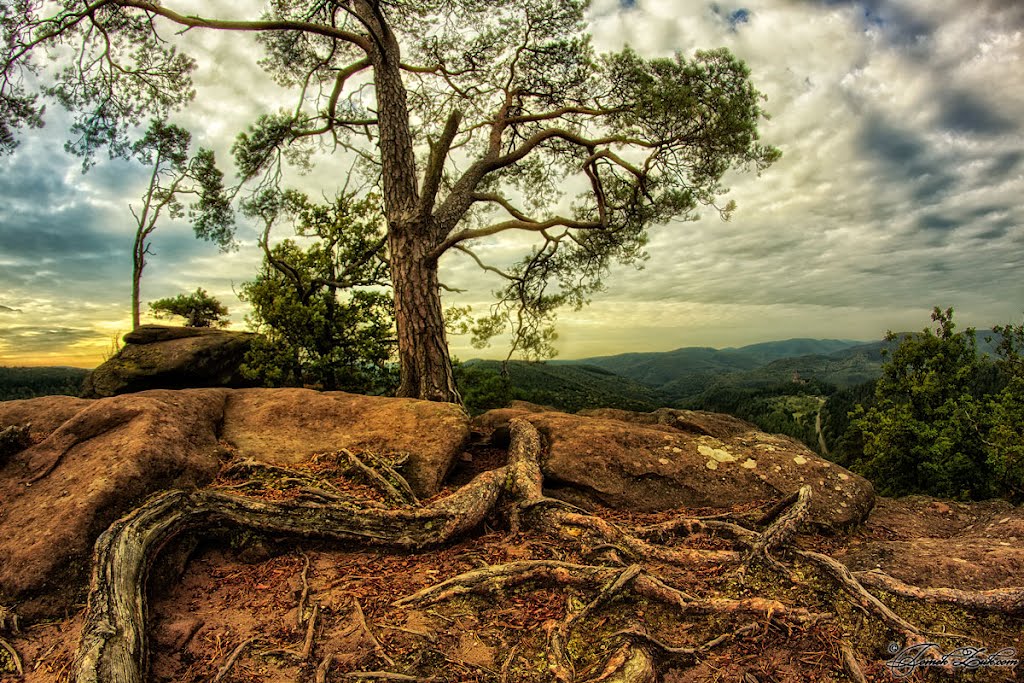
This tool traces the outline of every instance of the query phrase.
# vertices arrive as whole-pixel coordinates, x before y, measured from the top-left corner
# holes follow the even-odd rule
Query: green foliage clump
[[[877,380],[871,380],[864,383],[842,389],[831,395],[821,409],[821,425],[822,433],[828,449],[827,457],[838,464],[850,468],[854,462],[863,459],[863,441],[862,434],[852,427],[852,419],[858,406],[865,410],[874,404],[875,388]]]
[[[197,288],[196,292],[189,294],[180,294],[176,296],[157,300],[149,303],[150,311],[157,319],[165,319],[174,316],[185,318],[185,327],[226,327],[230,322],[226,317],[229,311],[220,301],[210,295],[201,288]]]
[[[489,410],[506,406],[520,394],[512,384],[508,373],[502,373],[493,367],[482,363],[461,363],[456,360],[453,364],[454,377],[465,407],[473,416]]]
[[[263,194],[247,204],[245,210],[267,222],[263,240],[264,260],[256,279],[242,285],[241,298],[253,307],[247,321],[261,336],[254,341],[242,370],[250,378],[266,386],[293,386],[314,385],[325,389],[377,394],[391,392],[397,381],[394,365],[394,315],[385,262],[376,256],[382,245],[379,209],[373,197],[356,201],[342,194],[333,204],[314,204],[301,193]],[[268,243],[270,225],[283,216],[293,220],[297,237],[312,239],[307,248],[289,238],[271,247]]]
[[[995,477],[995,482],[1006,495],[1016,501],[1024,500],[1024,356],[1024,324],[993,327],[993,332],[1003,337],[996,349],[999,360],[995,364],[1006,382],[1000,390],[989,397],[987,408],[989,463]]]
[[[726,413],[748,421],[767,433],[782,434],[796,438],[815,451],[820,451],[817,435],[816,418],[825,401],[825,397],[836,391],[835,387],[815,379],[797,382],[775,383],[762,386],[745,386],[723,381],[714,383],[702,393],[676,404],[681,408]]]
[[[996,364],[979,354],[973,328],[957,334],[952,310],[935,308],[931,316],[937,327],[904,337],[892,351],[874,390],[873,405],[853,409],[851,427],[863,443],[863,457],[852,463],[853,468],[871,479],[884,495],[919,493],[962,499],[980,499],[999,495],[1019,499],[1024,491],[1024,481],[1020,441],[1024,403],[1021,399],[1020,351],[1022,336],[1011,326],[993,328],[1004,339],[997,349],[1000,359]],[[890,333],[886,340],[897,341],[898,336]]]

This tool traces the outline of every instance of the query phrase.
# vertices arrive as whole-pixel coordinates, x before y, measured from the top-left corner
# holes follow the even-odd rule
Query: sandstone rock
[[[31,423],[30,435],[35,442],[41,441],[83,409],[91,405],[92,401],[66,396],[47,396],[32,399],[0,401],[0,427],[14,425],[22,425]]]
[[[613,507],[652,511],[681,507],[731,507],[737,504],[783,497],[806,483],[814,489],[810,521],[826,527],[842,527],[864,521],[875,499],[870,482],[813,454],[806,446],[786,437],[765,434],[747,423],[724,416],[677,411],[647,415],[624,412],[629,421],[552,412],[535,413],[505,409],[481,415],[474,424],[501,433],[502,421],[521,416],[535,425],[545,438],[547,453],[543,466],[550,493],[583,505],[597,503]],[[602,411],[602,415],[620,414]]]
[[[920,495],[896,499],[880,498],[865,526],[863,534],[867,539],[852,539],[849,548],[837,557],[855,571],[867,571],[878,568],[907,583],[924,587],[953,587],[968,590],[1018,587],[1024,574],[1024,510],[1002,501],[963,503],[935,500]]]
[[[457,460],[469,437],[469,418],[461,408],[452,404],[416,400],[366,396],[337,392],[320,392],[304,389],[246,389],[233,392],[227,404],[222,436],[243,457],[281,464],[302,462],[315,453],[336,451],[342,448],[374,451],[380,453],[406,453],[410,457],[403,473],[418,496],[427,497],[437,493],[445,476]]]
[[[151,389],[163,388],[168,389],[198,387],[241,386],[245,383],[239,372],[239,368],[255,334],[208,328],[189,328],[148,325],[138,328],[124,337],[126,344],[118,354],[95,369],[84,381],[82,396],[86,398],[98,398]]]
[[[542,411],[520,408],[508,407],[489,410],[473,418],[472,422],[473,430],[491,438],[492,443],[505,448],[508,444],[508,424],[512,418]]]
[[[284,465],[299,463],[314,453],[346,449],[409,454],[405,472],[416,492],[425,497],[438,492],[443,478],[459,456],[469,433],[468,417],[461,408],[450,404],[297,389],[212,389],[154,390],[96,400],[54,397],[0,403],[0,425],[31,423],[32,446],[13,454],[0,465],[0,606],[17,601],[22,616],[54,614],[68,607],[87,583],[88,562],[95,539],[112,521],[130,511],[152,493],[168,488],[202,486],[213,480],[229,453],[221,439],[236,447],[238,456]]]
[[[560,412],[558,409],[551,406],[542,405],[519,399],[511,401],[508,407],[515,410],[522,410],[528,412]]]
[[[16,598],[30,600],[19,608],[22,614],[45,613],[69,598],[64,589],[81,588],[86,563],[96,537],[115,519],[129,511],[150,493],[166,488],[203,484],[213,479],[221,463],[215,429],[223,413],[226,390],[153,391],[96,401],[85,401],[68,397],[53,397],[0,404],[1,419],[17,418],[46,426],[49,432],[40,442],[12,457],[0,470],[0,604]],[[55,414],[67,418],[61,425],[50,430]]]
[[[577,414],[584,416],[618,420],[638,424],[661,424],[678,430],[722,438],[757,430],[755,425],[729,415],[711,412],[662,408],[650,413],[607,408],[581,410]]]

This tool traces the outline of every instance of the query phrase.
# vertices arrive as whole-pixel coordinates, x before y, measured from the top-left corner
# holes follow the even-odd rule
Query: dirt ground
[[[524,682],[552,681],[545,657],[548,630],[570,610],[593,599],[592,591],[530,583],[485,596],[467,595],[429,605],[395,606],[393,602],[452,576],[478,567],[530,559],[584,562],[591,558],[563,541],[535,534],[514,534],[496,519],[456,545],[416,555],[311,542],[299,543],[227,529],[203,540],[182,537],[166,549],[150,578],[150,681],[158,682],[286,683],[354,680]],[[868,681],[895,681],[885,663],[890,634],[856,612],[838,606],[836,587],[821,580],[810,593],[769,570],[754,571],[741,585],[732,566],[682,567],[648,563],[669,584],[693,596],[769,597],[820,612],[836,612],[836,619],[804,629],[785,628],[769,618],[756,621],[748,634],[696,656],[681,656],[662,671],[664,683],[780,683],[845,681],[840,644],[845,635],[859,651]],[[798,545],[829,553],[859,570],[882,566],[903,580],[926,586],[951,577],[975,589],[1021,585],[1024,572],[1013,573],[1024,554],[1024,511],[1001,503],[958,504],[918,497],[880,500],[867,524],[843,536],[804,535]],[[578,681],[597,677],[607,656],[618,647],[617,631],[637,629],[673,646],[697,645],[749,623],[749,616],[679,616],[666,607],[634,596],[627,591],[577,625],[567,646]],[[935,637],[945,651],[968,643],[994,651],[1010,646],[1024,653],[1024,621],[1001,615],[977,615],[950,608],[924,607],[882,594],[883,601],[903,616],[932,631],[960,634]],[[5,638],[19,654],[25,675],[0,675],[0,681],[67,682],[85,610],[83,605],[62,619],[23,626],[20,633]],[[502,450],[476,448],[450,478],[448,492],[481,471],[502,465]],[[700,516],[709,510],[681,510],[653,515],[599,509],[600,517],[635,527],[663,521],[675,515]],[[327,458],[307,465],[347,491],[373,499],[377,492],[334,473],[334,463]],[[956,674],[956,680],[1013,681],[1015,670],[1003,667]],[[732,549],[730,540],[699,534],[672,542],[693,547]],[[733,510],[735,518],[756,517],[772,500]],[[286,498],[290,493],[266,482],[250,494]],[[920,670],[904,680],[949,679],[942,672]],[[934,553],[943,550],[950,566],[968,566],[960,573],[937,566]],[[240,480],[221,479],[217,486],[246,488]],[[0,650],[0,669],[14,669],[9,656]]]

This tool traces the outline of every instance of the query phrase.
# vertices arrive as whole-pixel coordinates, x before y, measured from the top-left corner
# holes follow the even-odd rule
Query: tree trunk
[[[455,387],[447,344],[439,287],[436,258],[427,258],[444,238],[437,223],[420,203],[415,155],[409,121],[409,109],[401,69],[401,53],[399,44],[376,3],[369,0],[354,0],[354,10],[375,39],[368,55],[373,67],[376,92],[379,141],[382,165],[383,196],[388,225],[388,237],[401,375],[398,396],[461,404],[461,399]]]
[[[391,226],[389,233],[389,245],[401,378],[397,396],[417,398],[435,401],[461,403],[461,399],[455,387],[447,341],[439,289],[437,260],[426,257],[432,246],[420,233],[409,226]]]
[[[140,326],[140,287],[142,272],[145,265],[145,252],[146,248],[145,239],[141,229],[140,229],[136,236],[133,253],[132,296],[132,329],[135,330]]]

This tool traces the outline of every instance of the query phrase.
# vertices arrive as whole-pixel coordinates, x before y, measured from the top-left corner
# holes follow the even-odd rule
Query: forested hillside
[[[0,400],[12,400],[59,394],[77,396],[80,392],[83,380],[88,370],[70,367],[0,367]]]
[[[523,400],[572,412],[585,408],[606,407],[643,411],[650,411],[670,404],[670,400],[655,388],[627,379],[601,368],[588,365],[540,363],[513,361],[506,363],[506,374],[502,375],[502,364],[497,361],[472,360],[456,367],[456,376],[466,407],[473,413],[504,406],[513,400]]]

